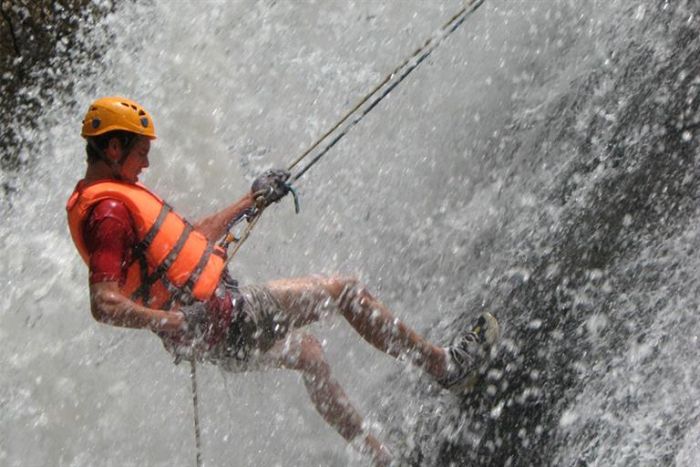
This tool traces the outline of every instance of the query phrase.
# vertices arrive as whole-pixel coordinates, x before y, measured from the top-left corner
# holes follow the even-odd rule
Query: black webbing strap
[[[180,302],[186,304],[182,294],[181,290],[174,285],[168,278],[167,275],[163,275],[160,279],[164,286],[170,294],[170,296],[168,300],[165,304],[161,306],[161,309],[170,310],[176,302]]]
[[[160,230],[167,216],[173,209],[166,203],[164,203],[154,223],[149,230],[142,241],[134,247],[135,255],[145,255],[145,253]]]
[[[214,250],[214,245],[210,242],[209,242],[199,261],[194,270],[183,287],[184,293],[191,295],[192,291],[194,287],[205,267],[208,262],[213,250]]]
[[[182,233],[181,234],[176,243],[163,262],[144,280],[139,288],[132,297],[147,296],[152,285],[157,281],[162,278],[175,260],[184,246],[190,234],[193,230],[192,224],[186,223]]]
[[[165,219],[172,209],[167,203],[164,203],[154,223],[144,237],[142,241],[135,246],[133,252],[135,259],[139,261],[141,281],[142,286],[133,293],[131,297],[132,300],[141,299],[145,306],[150,297],[150,287],[142,287],[148,280],[148,264],[146,258],[146,252],[163,225]]]
[[[136,259],[139,263],[141,284],[145,283],[148,277],[148,266],[145,254],[137,251],[136,253],[135,251]],[[134,300],[141,298],[144,305],[146,305],[149,298],[149,289],[146,289],[144,294],[140,288],[132,294],[131,299]]]

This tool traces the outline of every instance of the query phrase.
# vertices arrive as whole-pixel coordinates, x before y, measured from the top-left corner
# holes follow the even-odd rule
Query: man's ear
[[[118,162],[121,158],[122,154],[122,148],[121,143],[117,137],[112,137],[114,138],[110,138],[104,152],[107,157],[114,162]]]

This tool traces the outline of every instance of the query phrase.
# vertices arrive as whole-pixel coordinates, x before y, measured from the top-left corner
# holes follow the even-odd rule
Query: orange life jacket
[[[126,279],[120,286],[121,293],[135,301],[152,308],[169,309],[176,303],[188,303],[194,300],[207,300],[212,296],[218,284],[225,266],[225,251],[211,242],[160,198],[142,185],[112,180],[103,180],[88,185],[78,184],[66,206],[70,231],[74,242],[84,261],[89,265],[89,257],[83,234],[84,224],[96,202],[111,198],[124,203],[133,218],[138,243],[134,249],[133,262],[128,267]]]

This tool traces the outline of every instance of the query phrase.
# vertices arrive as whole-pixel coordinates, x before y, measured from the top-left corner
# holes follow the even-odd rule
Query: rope
[[[264,208],[259,208],[255,216],[251,218],[246,227],[239,238],[235,241],[235,245],[232,251],[228,256],[226,260],[225,265],[227,265],[240,249],[242,245],[248,238],[252,230],[257,223],[260,218]]]
[[[339,119],[337,123],[324,133],[287,167],[290,172],[315,149],[354,114],[377,93],[386,86],[379,96],[374,100],[337,135],[326,146],[292,177],[290,181],[294,182],[299,179],[326,154],[358,123],[370,112],[413,71],[450,35],[463,24],[467,17],[477,9],[485,0],[467,0],[465,6],[456,13],[438,30],[437,34],[429,39],[391,72]],[[194,418],[195,439],[197,452],[197,467],[201,467],[202,463],[201,454],[201,440],[199,420],[195,362],[191,359],[191,372]],[[235,245],[225,262],[226,266],[239,251],[242,245],[247,239],[260,218],[265,208],[261,206],[251,218],[238,239],[234,240]]]
[[[290,171],[320,144],[324,140],[339,127],[354,113],[386,84],[402,69],[407,65],[416,57],[424,51],[436,40],[435,46],[431,48],[429,53],[433,50],[466,19],[466,17],[474,11],[482,4],[484,0],[469,0],[464,7],[456,13],[438,30],[437,39],[434,36],[430,38],[392,71],[378,84],[349,110],[341,118],[337,123],[323,134],[308,148],[289,165],[288,170]],[[399,79],[399,82],[418,65],[416,64],[411,70]],[[369,110],[377,104],[373,104]],[[396,87],[392,86],[390,90]],[[300,175],[294,179],[300,178]]]
[[[467,17],[482,5],[485,0],[469,0],[464,7],[456,13],[430,38],[390,73],[377,85],[342,116],[340,120],[322,135],[288,166],[290,172],[329,136],[345,122],[386,85],[391,82],[389,86],[356,117],[315,156],[302,168],[290,178],[290,182],[294,182],[299,179],[326,154],[358,123],[370,112],[413,71],[448,37],[463,24]],[[249,222],[239,238],[234,241],[235,247],[226,260],[226,265],[232,259],[249,236],[253,228],[259,220],[264,208],[259,208]],[[399,76],[391,83],[392,79],[401,72]],[[232,234],[229,240],[233,240]]]
[[[202,467],[202,456],[201,437],[199,417],[198,395],[196,373],[196,364],[194,358],[190,362],[190,374],[193,405],[194,432],[195,436],[196,454],[196,467]]]
[[[312,152],[316,147],[355,113],[374,95],[388,83],[403,69],[405,70],[368,106],[339,134],[318,154],[305,166],[291,178],[292,182],[298,180],[315,164],[360,121],[370,112],[435,50],[444,40],[463,24],[467,17],[477,9],[485,0],[469,0],[465,6],[455,14],[438,30],[437,34],[430,38],[410,56],[391,72],[340,119],[337,123],[314,142],[311,146],[292,162],[288,169],[290,171]]]

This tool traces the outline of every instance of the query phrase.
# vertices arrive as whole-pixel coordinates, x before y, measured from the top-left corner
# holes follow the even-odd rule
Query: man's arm
[[[96,320],[109,325],[132,328],[147,329],[157,332],[172,334],[182,332],[185,326],[183,313],[177,312],[169,312],[148,308],[135,303],[123,295],[119,290],[118,282],[109,281],[90,284],[90,298],[92,315]]]
[[[201,220],[195,224],[196,229],[205,235],[208,239],[213,240],[219,239],[226,234],[229,223],[243,212],[255,206],[255,201],[252,192],[249,192],[240,199],[231,205],[216,213]]]
[[[236,202],[221,211],[198,222],[195,227],[210,240],[216,240],[226,234],[229,223],[246,210],[256,206],[264,208],[272,203],[277,202],[290,192],[291,188],[287,182],[291,175],[288,171],[280,169],[275,169],[264,172],[253,183],[250,191]]]
[[[131,252],[136,241],[135,232],[129,212],[124,204],[115,200],[108,199],[98,203],[88,217],[85,229],[85,242],[90,254],[90,277],[89,275],[91,311],[94,318],[99,321],[110,325],[133,328],[144,328],[171,334],[183,331],[184,324],[182,314],[178,312],[168,312],[148,308],[135,303],[121,293],[119,284],[126,279],[127,265],[131,263]]]

